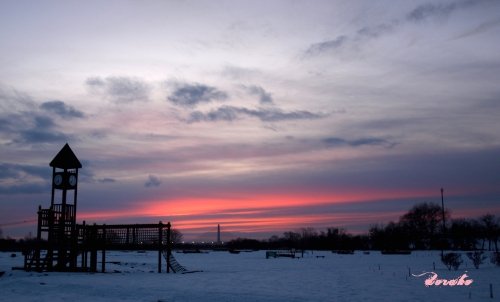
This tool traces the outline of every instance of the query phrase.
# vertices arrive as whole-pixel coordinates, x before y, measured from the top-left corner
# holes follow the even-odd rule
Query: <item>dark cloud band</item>
[[[84,116],[83,112],[82,112],[78,110],[73,107],[66,104],[62,101],[54,100],[56,101],[50,101],[42,103],[40,106],[41,109],[54,113],[61,117],[66,118],[83,118]]]
[[[325,115],[302,110],[300,111],[294,111],[286,112],[276,108],[268,109],[261,108],[257,109],[250,109],[242,107],[227,106],[223,106],[205,113],[198,111],[192,112],[188,120],[189,123],[201,122],[234,121],[244,117],[253,117],[265,122],[275,122],[291,120],[312,119],[317,119],[327,116]]]
[[[228,97],[227,93],[217,89],[217,88],[201,84],[183,84],[177,87],[176,87],[172,94],[167,98],[170,102],[176,105],[184,107],[194,107],[200,104],[205,103],[209,103],[213,101],[217,101],[226,100]]]
[[[133,77],[120,76],[118,77],[109,77],[105,78],[95,77],[91,77],[86,80],[87,87],[91,89],[91,91],[102,95],[111,100],[118,103],[129,103],[139,101],[145,101],[149,100],[151,86],[141,79]]]

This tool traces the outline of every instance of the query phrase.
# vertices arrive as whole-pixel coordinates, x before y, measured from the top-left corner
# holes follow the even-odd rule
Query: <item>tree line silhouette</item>
[[[486,214],[476,219],[466,218],[451,219],[449,211],[445,210],[443,215],[442,208],[434,203],[421,203],[414,206],[397,221],[392,221],[385,225],[374,225],[369,228],[368,233],[355,235],[348,233],[342,228],[332,227],[320,232],[313,228],[305,228],[295,231],[288,231],[279,236],[273,236],[266,240],[259,240],[243,238],[232,240],[226,243],[227,249],[272,249],[319,250],[345,251],[360,250],[402,251],[409,250],[493,250],[498,252],[498,242],[500,238],[500,219],[492,214]],[[0,250],[20,250],[30,239],[15,240],[10,238],[2,238],[0,229]],[[182,233],[175,229],[174,248],[186,248],[188,244],[182,244]],[[209,244],[202,248],[210,248]],[[446,223],[443,225],[443,216]],[[139,248],[147,248],[143,246]]]
[[[451,219],[449,211],[445,210],[443,215],[441,206],[434,203],[421,203],[414,206],[397,221],[392,221],[385,225],[372,225],[369,229],[368,233],[355,235],[347,233],[344,229],[335,227],[329,228],[324,231],[318,231],[313,228],[303,228],[298,231],[292,231],[284,232],[282,236],[273,236],[267,240],[257,240],[238,238],[227,243],[229,248],[238,249],[307,249],[340,251],[357,250],[372,250],[393,251],[416,250],[493,250],[498,252],[498,242],[500,238],[500,219],[492,214],[486,214],[476,219],[466,218]],[[445,221],[443,225],[443,217]]]

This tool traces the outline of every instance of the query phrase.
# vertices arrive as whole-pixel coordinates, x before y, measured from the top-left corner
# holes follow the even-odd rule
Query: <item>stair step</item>
[[[163,255],[166,260],[168,258],[170,264],[170,268],[172,269],[174,273],[179,273],[177,272],[184,273],[188,272],[188,270],[186,268],[179,264],[175,258],[172,254],[169,255],[168,256],[166,251],[163,251]]]

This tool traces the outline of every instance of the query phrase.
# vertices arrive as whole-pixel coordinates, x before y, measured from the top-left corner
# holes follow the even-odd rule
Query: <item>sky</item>
[[[135,223],[169,221],[190,241],[213,235],[219,223],[225,235],[260,238],[306,227],[339,227],[354,233],[367,232],[371,225],[395,221],[417,202],[441,202],[440,189],[444,187],[445,205],[454,217],[477,217],[487,213],[500,214],[500,0],[408,1],[14,1],[0,1],[0,226],[4,236],[21,237],[34,232],[37,206],[50,206],[51,174],[50,161],[67,142],[82,163],[79,180],[77,221],[91,223]]]

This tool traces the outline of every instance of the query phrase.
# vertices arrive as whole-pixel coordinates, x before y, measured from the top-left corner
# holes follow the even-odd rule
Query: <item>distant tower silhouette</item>
[[[217,237],[217,243],[220,244],[221,242],[220,226],[220,224],[218,224]]]

